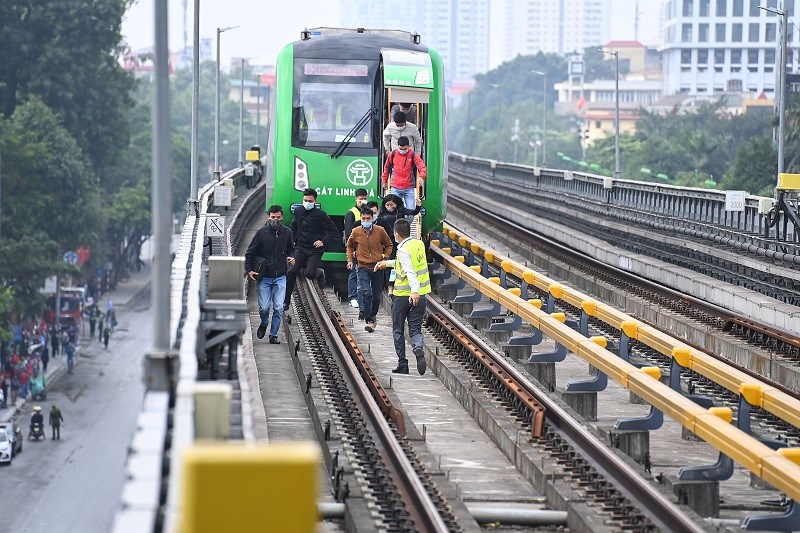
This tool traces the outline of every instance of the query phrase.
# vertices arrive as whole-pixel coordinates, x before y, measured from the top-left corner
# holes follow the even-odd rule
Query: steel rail
[[[545,236],[524,228],[498,216],[483,208],[457,197],[451,193],[448,197],[449,203],[501,229],[507,234],[518,237],[522,241],[536,241],[556,250],[565,260],[587,264],[599,271],[607,272],[629,284],[649,291],[663,298],[681,302],[689,308],[721,320],[722,324],[721,329],[725,332],[733,328],[727,324],[737,324],[738,316],[726,309],[635,275],[591,257],[585,255]],[[800,392],[794,390],[757,372],[717,354],[708,352],[706,347],[692,343],[685,339],[680,339],[683,343],[703,352],[716,359],[796,399],[800,399]],[[757,331],[777,342],[787,342],[785,338],[800,343],[800,338],[791,333],[753,320],[748,321],[761,327]],[[640,318],[644,322],[659,330],[664,331],[656,324],[650,323]],[[781,340],[774,336],[781,333]],[[671,336],[672,332],[663,331]]]
[[[545,417],[545,408],[511,372],[512,368],[507,365],[503,360],[494,357],[482,347],[473,342],[461,325],[449,320],[442,312],[428,312],[430,317],[444,328],[450,332],[451,336],[459,342],[481,366],[485,368],[491,375],[518,399],[521,403],[531,414],[531,436],[537,438],[541,436]],[[437,307],[442,307],[437,303],[433,303]],[[428,302],[433,301],[429,297]]]
[[[338,359],[348,388],[365,419],[371,427],[371,433],[375,439],[382,459],[386,465],[410,516],[418,530],[422,532],[447,532],[448,528],[427,491],[394,435],[380,408],[372,398],[370,389],[360,377],[359,369],[349,355],[349,350],[341,338],[318,293],[310,281],[303,280],[304,287],[309,297],[310,311],[320,328],[328,346]]]
[[[461,335],[476,347],[492,358],[493,363],[517,383],[544,408],[544,415],[546,419],[576,451],[586,459],[607,479],[613,483],[616,489],[638,508],[655,524],[665,531],[700,532],[704,530],[690,519],[674,504],[643,478],[622,459],[618,457],[601,441],[586,430],[551,398],[537,387],[493,348],[460,322],[450,320],[448,311],[433,298],[427,298],[429,313],[439,315],[439,321],[444,320],[450,323],[449,329],[459,331]]]

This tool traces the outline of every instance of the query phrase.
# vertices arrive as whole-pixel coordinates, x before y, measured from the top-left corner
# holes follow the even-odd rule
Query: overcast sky
[[[265,1],[243,0],[201,0],[200,37],[216,38],[216,27],[241,26],[236,29],[222,34],[221,54],[223,67],[230,65],[230,57],[257,57],[251,62],[257,64],[273,64],[281,46],[299,39],[299,32],[305,27],[334,26],[339,24],[339,0],[275,0]],[[136,50],[152,46],[154,42],[154,27],[153,20],[154,0],[139,0],[129,11],[123,24],[123,33],[132,49]],[[188,7],[186,25],[188,44],[192,42],[194,0],[167,0],[169,7],[170,49],[176,51],[183,48],[184,15],[183,10],[184,1]],[[614,4],[612,31],[612,40],[634,39],[634,17],[636,0],[611,0]],[[646,44],[656,44],[658,37],[658,16],[661,2],[657,0],[639,0],[640,24],[639,40]]]

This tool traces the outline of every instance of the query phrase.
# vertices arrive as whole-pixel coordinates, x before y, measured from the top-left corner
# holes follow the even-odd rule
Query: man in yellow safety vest
[[[375,265],[375,270],[394,266],[396,273],[392,305],[393,338],[399,366],[391,372],[398,374],[409,374],[408,361],[405,355],[406,349],[405,343],[404,326],[407,320],[412,349],[416,359],[418,372],[422,375],[426,370],[422,328],[426,306],[426,299],[421,297],[431,292],[431,286],[424,243],[418,239],[410,238],[410,224],[405,218],[399,218],[394,225],[395,240],[398,244],[396,259],[381,261]]]

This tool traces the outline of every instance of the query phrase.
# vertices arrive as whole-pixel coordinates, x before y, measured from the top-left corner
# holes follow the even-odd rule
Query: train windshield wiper
[[[330,155],[331,158],[338,158],[354,139],[356,134],[368,123],[377,112],[377,108],[370,108],[344,137],[344,138]]]

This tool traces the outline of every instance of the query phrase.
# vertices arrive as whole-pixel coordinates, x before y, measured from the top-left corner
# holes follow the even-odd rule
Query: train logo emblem
[[[373,166],[370,163],[363,159],[356,159],[349,164],[346,170],[347,180],[353,185],[359,187],[364,187],[372,181],[374,172]]]

